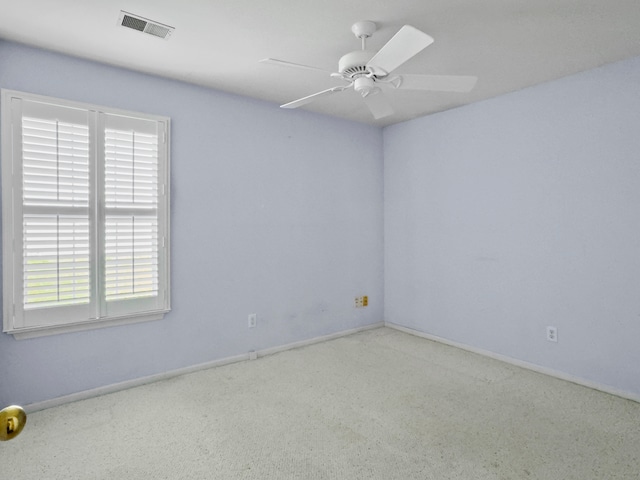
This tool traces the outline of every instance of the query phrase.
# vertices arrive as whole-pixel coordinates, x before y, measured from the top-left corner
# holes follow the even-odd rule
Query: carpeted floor
[[[639,404],[390,329],[382,328],[249,361],[211,369],[140,387],[31,414],[24,432],[13,441],[0,444],[2,463],[0,478],[13,480],[60,479],[472,479],[612,480],[640,478],[640,408]]]

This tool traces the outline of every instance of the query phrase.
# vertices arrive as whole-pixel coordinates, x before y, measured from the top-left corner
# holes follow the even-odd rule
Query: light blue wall
[[[384,132],[385,196],[385,320],[437,336],[518,359],[638,395],[640,383],[640,57],[480,103],[386,128]],[[558,327],[558,344],[548,342],[544,336],[547,324]]]
[[[0,334],[0,406],[13,403],[26,404],[196,364],[376,323],[383,319],[383,231],[382,134],[380,129],[299,111],[284,111],[270,104],[0,41],[0,87],[167,116],[172,118],[172,312],[162,321],[19,341],[6,334]],[[353,308],[354,296],[369,294],[370,306],[364,310]],[[258,328],[247,329],[247,314],[258,313]]]
[[[29,403],[378,322],[383,318],[383,210],[384,214],[384,319],[398,324],[553,369],[640,395],[640,348],[640,160],[640,59],[630,60],[509,95],[379,130],[374,128],[298,111],[283,111],[270,104],[0,41],[0,87],[170,116],[172,120],[172,255],[173,310],[163,321],[20,341],[0,333],[0,405]],[[370,308],[352,309],[353,296],[369,293]],[[559,343],[545,341],[545,326],[558,326]],[[258,312],[258,329],[247,330],[247,314]]]

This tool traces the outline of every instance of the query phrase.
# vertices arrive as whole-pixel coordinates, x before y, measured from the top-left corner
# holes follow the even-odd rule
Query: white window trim
[[[3,314],[3,332],[11,334],[17,339],[29,338],[157,320],[163,318],[164,314],[170,311],[170,220],[169,209],[170,203],[169,192],[170,152],[170,119],[166,117],[99,106],[10,90],[2,89],[0,108],[1,112],[2,158],[2,194]],[[151,310],[125,314],[116,313],[98,318],[90,318],[80,321],[33,326],[15,325],[16,300],[22,302],[22,286],[15,283],[16,276],[15,269],[22,269],[22,253],[16,254],[14,247],[18,244],[20,249],[23,241],[14,237],[23,228],[16,228],[17,223],[22,224],[22,218],[14,207],[16,182],[15,163],[13,152],[15,148],[12,127],[14,120],[11,106],[13,98],[83,110],[91,113],[97,132],[103,114],[144,119],[158,122],[163,130],[161,142],[166,158],[164,166],[159,173],[160,200],[158,204],[158,217],[164,219],[164,227],[160,239],[162,243],[160,258],[162,265],[159,281],[162,287],[159,300],[160,306]],[[94,251],[91,255],[103,256],[102,252]],[[94,300],[100,302],[104,302],[99,294]],[[104,239],[99,239],[94,245],[103,244]],[[97,172],[98,178],[102,176],[102,172]],[[98,186],[98,193],[104,187]],[[92,215],[99,215],[96,210]],[[95,284],[92,288],[95,294]]]

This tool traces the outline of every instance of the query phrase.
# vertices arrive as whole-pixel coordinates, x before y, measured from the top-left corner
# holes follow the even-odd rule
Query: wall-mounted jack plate
[[[249,314],[248,317],[248,328],[255,328],[257,325],[257,314]]]
[[[548,326],[546,330],[546,337],[548,341],[552,342],[556,342],[558,341],[557,332],[557,328],[553,326]]]
[[[368,296],[360,296],[355,298],[355,306],[356,308],[360,308],[367,307],[368,305]]]

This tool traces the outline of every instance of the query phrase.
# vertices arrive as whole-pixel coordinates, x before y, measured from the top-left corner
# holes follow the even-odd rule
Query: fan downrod
[[[371,59],[374,53],[366,49],[366,39],[371,37],[377,28],[376,24],[371,21],[360,21],[353,24],[351,29],[356,38],[360,39],[362,43],[361,50],[352,51],[342,56],[339,61],[338,70],[339,74],[333,74],[346,80],[350,81],[364,74],[370,76],[371,72],[366,67],[367,62]]]

